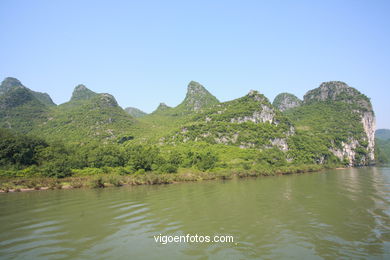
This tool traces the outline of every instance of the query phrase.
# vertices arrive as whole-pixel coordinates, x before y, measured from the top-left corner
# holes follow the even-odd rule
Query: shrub
[[[113,185],[117,187],[121,186],[123,185],[119,177],[114,175],[110,175],[108,178],[108,182]]]
[[[58,158],[58,159],[51,161],[47,162],[43,165],[41,169],[41,173],[43,176],[50,177],[62,178],[67,177],[72,175],[72,172],[68,164],[66,159],[62,159]]]
[[[136,175],[145,174],[145,170],[144,169],[140,169],[135,172]]]
[[[178,166],[173,164],[168,163],[163,165],[159,168],[161,172],[166,173],[176,173],[178,169]]]
[[[104,188],[104,183],[102,177],[99,176],[99,177],[94,178],[90,180],[89,185],[90,188]]]

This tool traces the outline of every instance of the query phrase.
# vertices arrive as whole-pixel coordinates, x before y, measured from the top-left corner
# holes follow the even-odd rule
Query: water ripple
[[[312,259],[357,258],[390,258],[390,168],[363,168],[332,171],[320,173],[251,179],[153,186],[112,188],[99,190],[65,190],[7,194],[0,195],[0,259],[153,259],[247,259],[308,258]],[[230,244],[216,243],[201,244],[197,243],[164,245],[154,242],[154,235],[167,235],[199,234],[204,235],[234,235],[235,242]]]

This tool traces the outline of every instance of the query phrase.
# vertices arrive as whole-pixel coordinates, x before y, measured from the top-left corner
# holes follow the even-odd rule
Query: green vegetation
[[[33,96],[31,92],[25,88],[19,87],[8,91],[4,94],[0,96],[0,127],[5,128],[16,129],[20,132],[24,133],[28,133],[42,124],[47,120],[49,113],[50,109]]]
[[[178,144],[190,141],[203,141],[212,144],[222,144],[239,146],[244,147],[250,147],[265,148],[272,145],[272,141],[278,138],[282,139],[287,137],[291,126],[289,120],[278,111],[274,110],[267,98],[257,92],[253,91],[241,98],[219,104],[193,115],[187,122],[183,123],[179,131],[177,130],[172,134],[165,136],[164,141],[170,144]]]
[[[108,94],[97,94],[85,100],[79,99],[73,100],[67,103],[57,106],[50,111],[50,116],[46,122],[32,130],[31,133],[44,136],[49,140],[62,140],[65,135],[67,138],[66,142],[86,142],[96,140],[103,140],[107,142],[115,142],[121,137],[130,135],[129,130],[133,125],[135,120],[118,106],[114,98]]]
[[[203,179],[226,179],[235,176],[242,177],[293,173],[318,170],[325,166],[309,164],[303,165],[287,162],[284,153],[277,149],[262,151],[255,149],[242,149],[233,146],[219,145],[213,145],[202,142],[187,143],[180,146],[162,146],[136,145],[128,143],[103,145],[96,143],[92,143],[80,145],[63,144],[57,142],[47,143],[37,138],[14,134],[7,130],[1,130],[1,143],[0,166],[1,186],[4,191],[14,188],[43,187],[49,187],[53,188],[66,186],[68,182],[77,182],[71,187],[92,187],[119,186],[125,184],[147,184],[170,183],[180,181],[195,181]],[[26,185],[35,180],[36,185]],[[53,178],[58,181],[51,181],[46,178]]]
[[[22,85],[22,83],[18,80],[16,78],[8,77],[3,80],[0,86],[0,96],[5,94],[10,91],[19,88],[23,88],[25,89],[35,97],[38,101],[47,106],[55,106],[55,104],[47,93],[44,93],[33,91],[29,89]]]
[[[325,84],[305,95],[305,103],[299,102],[299,106],[291,107],[283,112],[275,108],[263,94],[253,91],[241,98],[221,103],[199,83],[190,82],[185,100],[175,108],[162,104],[151,114],[136,113],[132,116],[118,105],[114,97],[108,94],[98,94],[81,85],[76,87],[69,102],[57,106],[49,105],[39,99],[18,81],[6,80],[0,89],[0,127],[9,129],[0,129],[0,182],[3,190],[16,189],[28,187],[38,188],[79,187],[94,187],[119,186],[127,184],[151,184],[208,179],[226,179],[230,178],[294,173],[318,170],[323,168],[367,164],[369,144],[361,122],[361,113],[369,111],[371,105],[365,96],[340,83]],[[344,145],[354,144],[352,160],[343,153]],[[384,162],[386,150],[384,146],[377,149],[378,158]]]
[[[38,164],[40,151],[48,146],[46,142],[40,139],[26,136],[22,135],[18,135],[8,130],[4,129],[0,129],[0,166],[4,168],[19,169],[31,165]]]
[[[378,139],[376,139],[376,155],[377,161],[381,164],[389,164],[390,162],[390,138],[386,140]]]
[[[349,104],[342,102],[316,102],[286,111],[286,116],[291,119],[296,127],[296,134],[289,139],[289,144],[291,148],[290,154],[294,158],[302,162],[320,163],[325,160],[333,162],[337,159],[330,151],[331,149],[342,150],[342,144],[351,142],[351,140],[357,140],[359,143],[358,147],[366,148],[367,144],[365,132],[361,123],[359,114],[353,110]],[[367,160],[364,158],[355,158],[355,164],[366,164],[360,160]],[[364,148],[361,152],[365,156],[367,152]]]

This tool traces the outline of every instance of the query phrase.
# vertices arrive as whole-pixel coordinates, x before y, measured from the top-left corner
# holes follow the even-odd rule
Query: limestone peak
[[[372,111],[372,106],[369,98],[364,95],[356,89],[347,85],[345,82],[339,81],[329,81],[327,82],[323,82],[318,88],[308,91],[304,96],[304,103],[309,104],[314,102],[323,101],[341,101],[347,103],[359,105],[362,109]]]
[[[167,110],[165,109],[171,108],[171,107],[167,105],[163,102],[161,102],[158,106],[156,110],[154,111],[160,111]]]
[[[51,98],[47,93],[37,92],[30,89],[24,86],[18,79],[11,77],[6,77],[2,82],[0,86],[0,95],[2,95],[10,91],[15,89],[22,88],[29,92],[42,103],[49,106],[55,105]]]
[[[2,82],[0,86],[0,95],[4,94],[9,91],[15,88],[20,87],[24,87],[21,82],[17,79],[12,77],[6,77]]]
[[[94,92],[89,89],[84,85],[82,84],[78,84],[74,89],[72,94],[71,101],[80,100],[85,100],[90,99],[98,94]]]
[[[188,85],[187,90],[186,96],[184,100],[179,106],[179,107],[183,107],[187,110],[193,111],[197,111],[203,108],[213,106],[211,105],[217,104],[219,103],[218,99],[209,92],[204,86],[199,83],[195,81],[190,81]]]
[[[288,93],[279,93],[275,98],[273,102],[273,106],[280,110],[282,112],[292,108],[294,108],[302,105],[302,100],[301,100],[297,97],[295,95]]]

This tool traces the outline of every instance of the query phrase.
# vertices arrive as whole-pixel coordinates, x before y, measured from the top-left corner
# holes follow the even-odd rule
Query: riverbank
[[[29,177],[14,177],[4,176],[0,177],[0,192],[4,193],[9,192],[21,192],[39,190],[44,190],[86,188],[93,188],[116,187],[127,185],[145,185],[168,184],[183,182],[192,182],[206,180],[225,180],[235,178],[240,178],[266,176],[284,175],[298,173],[313,172],[321,170],[326,167],[318,165],[305,165],[303,166],[294,166],[271,169],[264,171],[238,170],[223,170],[208,172],[197,171],[192,169],[181,169],[176,173],[159,173],[149,172],[137,174],[131,174],[123,175],[115,173],[99,173],[90,175],[76,174],[70,177],[62,178],[55,178],[35,176]]]

